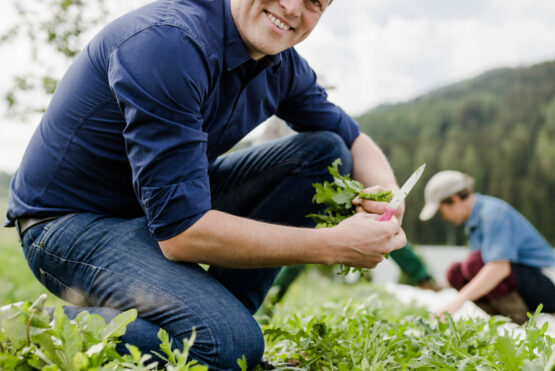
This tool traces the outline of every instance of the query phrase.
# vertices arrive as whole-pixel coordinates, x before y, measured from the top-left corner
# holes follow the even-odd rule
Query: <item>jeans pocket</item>
[[[33,265],[33,259],[36,252],[37,248],[39,248],[39,241],[44,233],[44,228],[45,224],[40,225],[31,227],[28,231],[26,231],[23,237],[22,249],[26,260],[30,267]]]
[[[41,268],[39,268],[40,276],[40,281],[50,292],[64,300],[72,304],[79,306],[90,306],[84,295],[81,294],[78,290],[67,285],[52,275]]]
[[[44,225],[43,231],[38,237],[33,244],[45,250],[49,250],[46,247],[49,240],[62,224],[66,222],[73,217],[79,215],[78,213],[72,213],[61,217],[54,220]]]

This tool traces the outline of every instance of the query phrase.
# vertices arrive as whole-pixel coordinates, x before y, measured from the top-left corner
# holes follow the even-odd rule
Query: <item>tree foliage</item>
[[[408,198],[404,225],[409,239],[421,243],[445,243],[446,225],[437,218],[425,223],[418,221],[418,214],[424,204],[423,189],[426,182],[437,171],[448,169],[460,170],[474,176],[476,180],[476,191],[504,199],[524,214],[549,241],[555,242],[555,230],[552,226],[555,219],[555,105],[555,62],[548,62],[525,68],[501,69],[488,72],[473,79],[443,88],[406,103],[379,107],[357,118],[362,130],[370,135],[385,151],[401,183],[418,166],[425,161],[428,165],[422,181],[418,183],[413,193],[420,196]],[[462,231],[458,230],[458,242],[463,243]]]
[[[0,36],[0,45],[7,48],[16,43],[22,43],[29,46],[28,55],[29,60],[21,63],[29,65],[29,69],[21,73],[14,75],[11,84],[4,93],[9,115],[24,119],[31,114],[43,111],[49,96],[53,93],[62,74],[70,62],[81,50],[94,30],[108,19],[108,9],[104,0],[85,1],[81,0],[36,0],[20,1],[12,0],[12,6],[16,12],[16,16],[12,26]]]

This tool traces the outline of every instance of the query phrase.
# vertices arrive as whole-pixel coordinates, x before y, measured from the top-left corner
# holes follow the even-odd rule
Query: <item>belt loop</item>
[[[21,247],[23,247],[23,240],[20,232],[21,230],[20,225],[18,220],[16,218],[15,223],[15,225],[18,238],[19,242]]]

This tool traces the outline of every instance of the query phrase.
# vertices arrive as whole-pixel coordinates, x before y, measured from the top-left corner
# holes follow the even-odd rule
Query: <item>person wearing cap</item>
[[[543,312],[555,312],[555,287],[554,283],[555,251],[526,218],[510,205],[501,199],[473,192],[474,178],[459,171],[448,170],[438,172],[428,182],[425,188],[425,205],[420,214],[420,219],[424,221],[431,219],[438,210],[443,219],[455,225],[465,224],[465,229],[472,251],[464,262],[453,264],[448,270],[447,279],[450,284],[459,291],[458,296],[437,313],[455,313],[467,299],[473,301],[488,313],[505,315],[520,324],[527,320],[526,312],[535,310],[539,304],[543,305]]]

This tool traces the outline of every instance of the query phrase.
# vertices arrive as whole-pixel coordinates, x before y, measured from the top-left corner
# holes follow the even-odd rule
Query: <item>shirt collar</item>
[[[474,193],[474,200],[471,211],[470,216],[467,221],[465,225],[465,231],[467,234],[471,231],[469,230],[476,228],[480,222],[480,219],[479,214],[483,204],[481,195],[477,193]]]
[[[243,41],[240,36],[232,16],[230,6],[230,0],[224,0],[224,53],[225,65],[228,71],[232,70],[250,60],[251,58],[247,49]],[[281,54],[265,56],[264,58],[266,66],[271,67],[277,67],[281,62]]]

